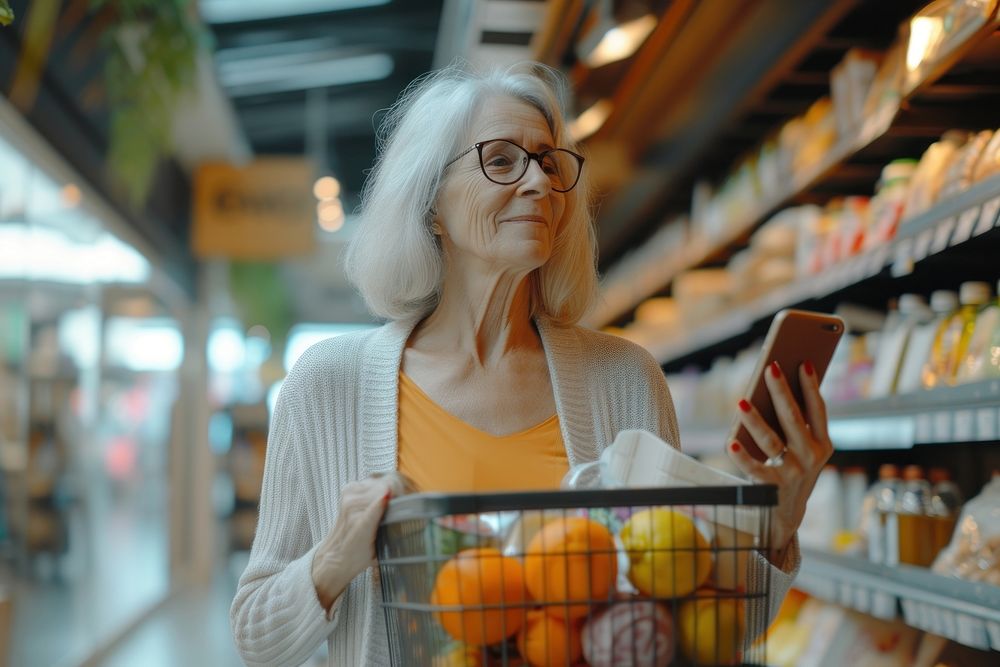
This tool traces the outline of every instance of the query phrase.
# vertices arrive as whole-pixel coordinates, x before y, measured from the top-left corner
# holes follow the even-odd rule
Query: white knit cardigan
[[[231,608],[231,623],[238,651],[248,665],[300,665],[312,656],[322,641],[327,641],[330,666],[341,667],[383,667],[390,664],[377,570],[372,568],[355,578],[327,615],[319,603],[310,575],[315,546],[335,524],[343,486],[377,471],[397,469],[398,378],[404,345],[418,320],[391,322],[371,331],[339,336],[314,345],[301,357],[283,383],[270,426],[258,525],[250,557]],[[548,362],[561,431],[570,465],[594,460],[622,429],[644,429],[679,447],[679,434],[671,396],[659,365],[644,349],[619,338],[578,327],[561,327],[539,317],[536,321]],[[781,570],[758,555],[757,576],[770,576],[772,594],[767,616],[773,616],[798,570],[798,549],[794,541]]]

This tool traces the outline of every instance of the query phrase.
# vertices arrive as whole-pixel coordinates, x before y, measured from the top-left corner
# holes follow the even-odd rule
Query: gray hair
[[[347,278],[357,287],[373,314],[384,319],[403,319],[427,313],[437,305],[444,273],[442,250],[430,227],[433,207],[447,162],[464,147],[480,102],[491,95],[505,95],[526,102],[543,113],[556,145],[580,152],[566,132],[560,100],[562,76],[554,70],[538,63],[524,63],[479,74],[453,65],[414,81],[388,112],[379,131],[379,156],[363,190],[358,228],[345,255]],[[589,309],[597,293],[596,236],[589,202],[590,190],[585,169],[577,186],[566,194],[566,208],[549,260],[530,276],[532,315],[543,314],[561,324],[576,324]]]

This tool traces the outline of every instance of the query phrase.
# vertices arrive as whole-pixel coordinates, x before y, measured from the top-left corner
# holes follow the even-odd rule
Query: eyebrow
[[[535,152],[542,152],[548,150],[552,150],[556,148],[546,142],[542,142],[538,144],[539,150]],[[502,139],[518,145],[522,145],[521,142],[514,139],[508,136],[504,136],[502,137],[497,137],[497,139]]]

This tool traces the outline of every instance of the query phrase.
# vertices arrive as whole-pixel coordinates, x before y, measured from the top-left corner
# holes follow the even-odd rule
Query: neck
[[[494,365],[507,354],[541,349],[540,340],[531,322],[530,303],[530,279],[526,273],[503,272],[486,275],[482,274],[458,279],[445,279],[438,305],[418,328],[421,345],[438,350],[457,351],[467,356],[476,364],[483,367]],[[448,270],[447,275],[453,277],[456,272]]]

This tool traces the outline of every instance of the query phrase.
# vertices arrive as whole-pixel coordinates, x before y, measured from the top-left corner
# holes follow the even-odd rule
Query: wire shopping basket
[[[756,486],[561,491],[470,495],[413,494],[392,500],[379,529],[376,544],[385,617],[392,665],[408,667],[577,666],[765,665],[770,569],[760,566],[756,554],[769,550],[771,511],[777,500],[776,486]]]

